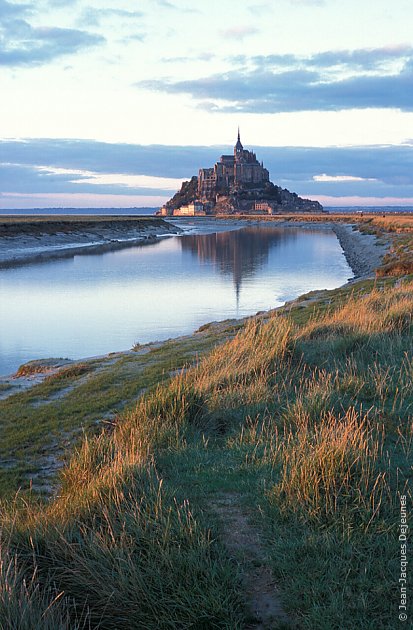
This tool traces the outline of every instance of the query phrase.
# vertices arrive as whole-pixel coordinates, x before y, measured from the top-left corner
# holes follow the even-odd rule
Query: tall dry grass
[[[270,492],[271,497],[281,508],[318,522],[334,522],[346,520],[348,527],[361,526],[365,532],[380,515],[383,504],[393,500],[391,491],[387,481],[390,467],[387,461],[387,470],[379,470],[383,460],[383,450],[384,438],[380,429],[372,429],[368,417],[360,417],[353,409],[349,409],[343,417],[339,418],[329,413],[323,416],[317,424],[311,423],[307,415],[302,415],[296,419],[297,430],[287,429],[273,452],[274,465],[280,462],[281,470],[280,479]]]

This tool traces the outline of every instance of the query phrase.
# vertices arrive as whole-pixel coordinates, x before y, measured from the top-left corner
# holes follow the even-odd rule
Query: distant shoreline
[[[125,217],[104,217],[100,216],[90,217],[34,217],[0,217],[0,269],[47,261],[55,259],[70,258],[77,255],[98,254],[123,249],[138,244],[154,242],[157,238],[180,233],[180,228],[164,221],[160,218],[150,216],[137,218]]]
[[[43,208],[0,208],[0,221],[5,217],[15,218],[22,217],[94,217],[99,216],[107,218],[116,216],[134,218],[155,216],[155,214],[160,208],[158,205],[153,207],[135,207],[103,208],[99,207],[93,208],[74,208],[65,207]],[[355,205],[353,206],[324,206],[325,213],[336,214],[348,214],[353,215],[361,213],[377,215],[384,212],[394,214],[407,214],[409,215],[413,213],[413,205],[363,206]]]

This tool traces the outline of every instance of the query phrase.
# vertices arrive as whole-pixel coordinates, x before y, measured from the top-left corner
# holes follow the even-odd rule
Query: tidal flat
[[[46,216],[24,215],[20,216],[4,215],[0,217],[0,269],[61,258],[71,258],[77,255],[119,250],[131,245],[173,233],[178,233],[179,229],[159,218],[150,216],[133,217],[129,216]]]
[[[385,256],[375,273],[351,266],[361,277],[340,288],[313,292],[277,309],[248,318],[204,325],[194,334],[160,343],[138,345],[131,351],[63,365],[37,362],[22,369],[22,378],[40,381],[19,394],[4,383],[0,405],[2,438],[0,626],[15,628],[316,628],[377,629],[394,627],[398,609],[397,589],[398,529],[402,497],[411,507],[413,399],[412,395],[413,221],[404,217],[351,219],[367,237],[360,241],[360,258],[365,257],[367,241]],[[344,235],[356,250],[351,228],[343,223]]]

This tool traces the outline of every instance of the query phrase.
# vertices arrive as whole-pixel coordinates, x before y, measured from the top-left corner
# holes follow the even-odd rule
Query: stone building
[[[255,212],[260,213],[274,214],[274,204],[272,204],[267,201],[255,201],[254,206],[254,208]]]
[[[178,216],[204,216],[206,213],[204,208],[204,204],[198,201],[194,201],[187,205],[181,207],[173,211],[173,215]]]
[[[238,129],[238,136],[233,155],[222,155],[219,161],[211,168],[202,168],[199,170],[198,183],[198,199],[202,201],[210,201],[215,202],[217,195],[224,194],[232,194],[240,190],[259,188],[269,181],[269,171],[257,159],[255,153],[244,149],[240,139],[240,134]]]

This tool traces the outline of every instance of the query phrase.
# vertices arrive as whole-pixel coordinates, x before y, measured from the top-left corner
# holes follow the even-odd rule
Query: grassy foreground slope
[[[390,629],[399,627],[400,528],[401,496],[411,505],[413,391],[413,364],[412,339],[413,279],[393,265],[378,278],[321,294],[316,302],[298,302],[288,309],[247,320],[235,336],[165,382],[151,388],[99,435],[85,437],[61,474],[61,489],[53,501],[37,503],[24,497],[3,503],[1,517],[0,628],[103,628],[107,629],[226,628]],[[250,583],[263,567],[276,583],[284,611],[258,619]],[[235,513],[250,539],[235,547],[229,542]],[[410,233],[402,231],[403,255],[409,256]],[[386,264],[397,262],[398,243]]]

